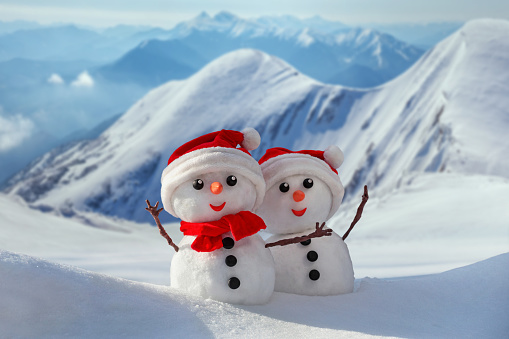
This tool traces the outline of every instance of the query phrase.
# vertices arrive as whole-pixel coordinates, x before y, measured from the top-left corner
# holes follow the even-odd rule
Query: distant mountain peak
[[[239,17],[238,17],[230,12],[226,11],[221,11],[214,16],[214,20],[220,22],[233,22],[239,20]]]
[[[211,16],[207,13],[209,12],[203,11],[195,18],[198,19],[211,19]]]
[[[309,28],[304,28],[298,36],[297,40],[301,45],[306,47],[312,44],[315,40],[312,35],[309,34]]]

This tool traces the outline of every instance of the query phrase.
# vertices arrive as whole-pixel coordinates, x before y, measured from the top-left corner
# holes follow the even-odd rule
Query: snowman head
[[[188,222],[201,222],[218,220],[225,215],[247,210],[253,210],[261,204],[265,191],[265,185],[259,164],[252,158],[248,151],[254,149],[259,145],[260,139],[259,135],[254,129],[250,128],[241,132],[229,130],[223,130],[205,135],[189,142],[178,148],[171,156],[161,178],[161,196],[164,209],[174,216]]]
[[[204,222],[217,220],[226,215],[254,209],[256,202],[257,194],[255,185],[246,177],[233,171],[223,170],[216,170],[218,171],[197,173],[196,172],[195,179],[191,178],[178,186],[170,197],[170,203],[176,217],[188,222]]]
[[[344,194],[344,190],[336,170],[341,164],[343,160],[343,154],[337,146],[331,146],[324,151],[314,151],[308,150],[293,152],[283,148],[277,148],[269,149],[260,161],[267,189],[264,201],[257,212],[264,220],[267,226],[267,230],[275,234],[295,233],[314,229],[317,222],[327,221],[338,209]]]

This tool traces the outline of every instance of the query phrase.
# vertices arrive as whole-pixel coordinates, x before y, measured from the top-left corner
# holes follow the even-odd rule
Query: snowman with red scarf
[[[336,170],[343,162],[343,152],[334,144],[324,151],[314,150],[291,151],[284,148],[270,148],[259,161],[266,183],[267,190],[264,201],[257,212],[265,221],[268,231],[275,234],[266,241],[276,242],[283,238],[300,236],[309,232],[317,222],[325,222],[333,216],[340,206],[344,193],[344,189]],[[354,287],[354,272],[348,249],[341,236],[333,232],[331,236],[311,239],[287,246],[276,246],[271,248],[276,267],[275,291],[307,295],[332,295],[352,292]],[[367,200],[367,192],[363,200]]]
[[[161,210],[157,210],[157,204],[146,209],[155,217],[161,233],[176,250],[172,260],[170,272],[171,286],[202,297],[235,304],[265,304],[273,294],[275,277],[274,261],[262,238],[256,233],[266,227],[262,219],[251,212],[262,203],[265,192],[265,183],[258,162],[247,152],[257,148],[260,142],[260,137],[257,131],[249,127],[241,132],[230,130],[223,130],[204,135],[179,147],[171,156],[161,178],[161,196],[164,210],[182,220],[180,229],[185,235],[177,247],[167,235],[157,216]]]

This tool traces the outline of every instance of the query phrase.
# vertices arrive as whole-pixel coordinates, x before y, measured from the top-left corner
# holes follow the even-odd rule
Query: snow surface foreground
[[[340,296],[314,297],[275,293],[267,305],[255,306],[237,306],[185,295],[172,288],[110,277],[6,251],[0,251],[0,299],[2,303],[0,310],[0,337],[144,337],[148,338],[169,337],[247,337],[251,338],[312,337],[320,338],[386,336],[427,338],[440,337],[503,338],[509,333],[509,296],[506,289],[509,284],[509,252],[472,265],[435,275],[397,280],[362,279],[358,288],[354,293]]]
[[[156,227],[151,227],[147,224],[138,224],[124,220],[109,218],[101,215],[90,213],[65,217],[42,212],[28,207],[26,203],[20,198],[16,199],[0,194],[0,249],[21,253],[46,259],[53,262],[75,266],[83,269],[127,279],[144,282],[169,285],[170,281],[169,275],[171,258],[174,253],[160,235]],[[164,225],[174,240],[180,242],[182,235],[178,230],[178,225]]]

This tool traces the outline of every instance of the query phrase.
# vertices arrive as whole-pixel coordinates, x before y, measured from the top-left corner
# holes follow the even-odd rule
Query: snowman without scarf
[[[259,161],[266,183],[266,193],[264,201],[257,212],[264,220],[267,226],[267,230],[274,235],[266,241],[285,244],[284,239],[291,235],[295,237],[305,234],[318,222],[323,223],[330,219],[339,208],[344,194],[344,189],[337,172],[344,159],[343,152],[335,144],[324,151],[314,150],[305,150],[294,152],[284,148],[270,148]],[[367,187],[356,217],[348,232],[342,237],[333,232],[331,236],[308,240],[289,246],[275,246],[270,248],[274,258],[276,267],[275,291],[307,295],[333,295],[354,292],[354,272],[349,252],[344,240],[360,217],[367,198]]]

